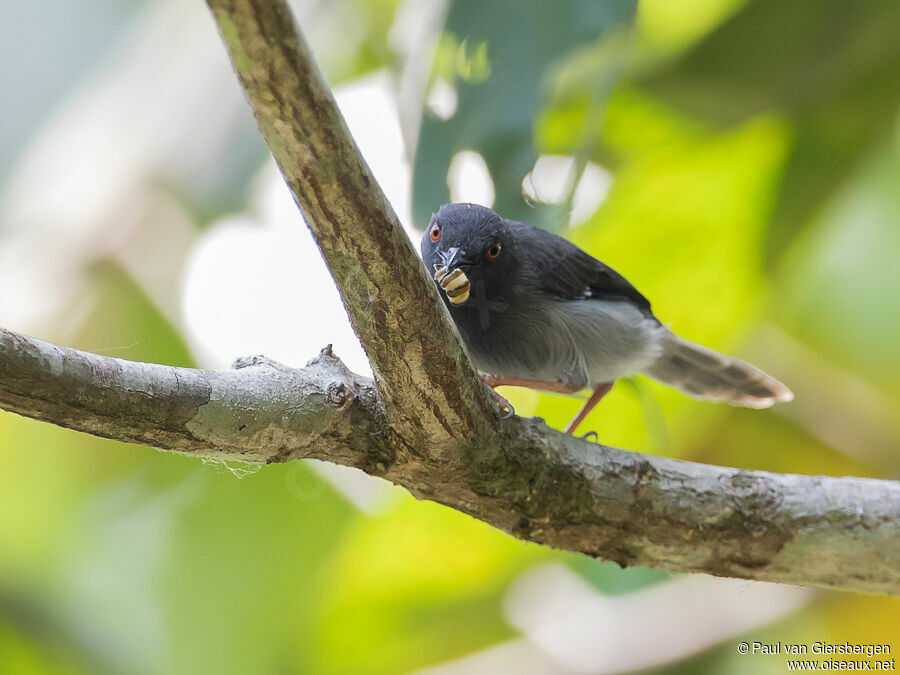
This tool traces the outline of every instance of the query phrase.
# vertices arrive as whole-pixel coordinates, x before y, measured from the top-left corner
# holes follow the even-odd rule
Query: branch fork
[[[375,379],[354,375],[327,347],[304,368],[293,368],[258,356],[239,360],[231,370],[201,370],[133,362],[65,348],[0,329],[0,408],[88,433],[195,456],[266,463],[314,458],[355,467],[403,486],[418,497],[436,500],[527,540],[633,565],[900,596],[900,483],[882,480],[777,474],[711,466],[639,454],[586,442],[547,428],[540,419],[502,419],[474,369],[429,276],[358,151],[324,81],[283,0],[208,0],[254,114],[334,277],[354,327],[371,361]]]

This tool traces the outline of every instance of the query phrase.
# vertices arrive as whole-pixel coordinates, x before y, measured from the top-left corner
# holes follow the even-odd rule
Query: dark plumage
[[[495,375],[490,384],[507,383],[571,392],[592,386],[599,391],[618,378],[642,372],[696,397],[759,408],[793,398],[785,386],[748,364],[678,338],[652,314],[650,302],[620,274],[561,237],[520,222],[504,219],[488,208],[470,204],[446,204],[432,218],[421,244],[422,257],[442,289],[441,293],[478,369]]]

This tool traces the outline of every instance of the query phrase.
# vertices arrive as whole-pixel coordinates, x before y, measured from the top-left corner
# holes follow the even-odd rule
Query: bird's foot
[[[492,384],[492,378],[496,377],[492,375],[481,375],[482,381],[488,386],[493,397],[501,411],[505,410],[506,412],[501,415],[501,419],[508,419],[515,415],[515,410],[511,403],[493,388],[500,385],[496,384]]]
[[[597,432],[592,430],[582,435],[581,438],[584,440],[589,440],[593,439],[594,442],[599,442],[599,438]]]

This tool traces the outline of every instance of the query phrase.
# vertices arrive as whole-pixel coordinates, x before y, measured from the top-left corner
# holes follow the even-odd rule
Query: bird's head
[[[467,203],[444,204],[432,217],[421,241],[422,258],[450,305],[459,307],[468,302],[473,293],[488,292],[495,297],[502,297],[514,286],[516,269],[515,242],[505,221],[490,208]]]

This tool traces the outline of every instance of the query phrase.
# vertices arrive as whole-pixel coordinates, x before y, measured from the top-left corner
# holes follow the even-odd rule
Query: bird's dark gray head
[[[433,215],[421,242],[422,259],[443,291],[442,295],[450,306],[459,307],[469,302],[470,296],[489,291],[491,296],[502,298],[513,291],[518,267],[515,241],[506,222],[491,209],[474,204],[454,203],[444,205]]]

